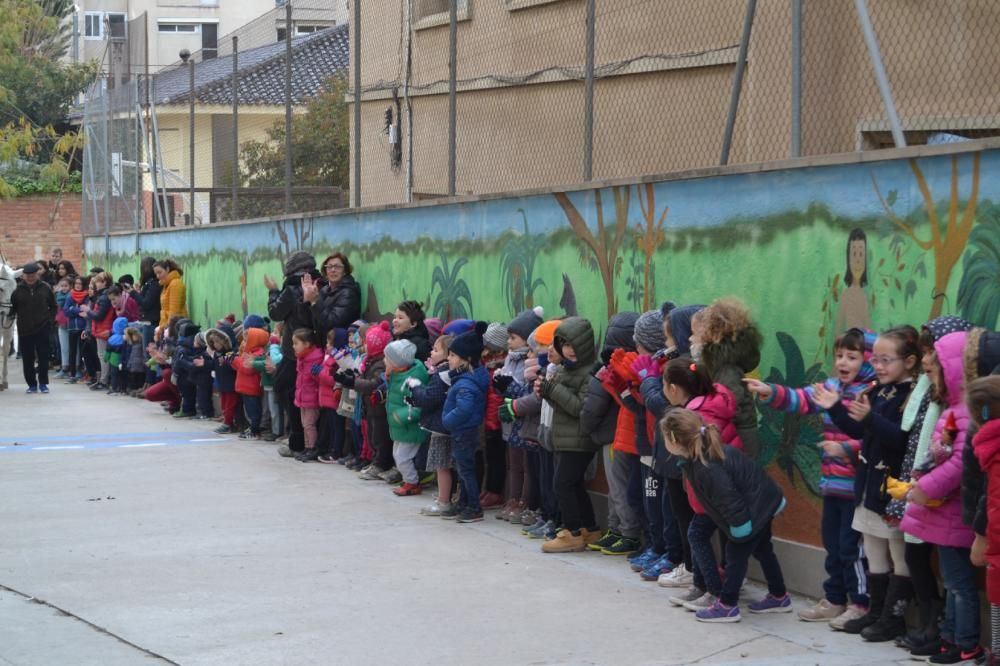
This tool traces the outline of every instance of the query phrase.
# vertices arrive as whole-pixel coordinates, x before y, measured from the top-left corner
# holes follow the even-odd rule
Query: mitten
[[[648,377],[660,375],[661,370],[661,366],[659,362],[651,356],[642,355],[637,357],[632,363],[631,367],[633,372],[638,378],[640,383]]]
[[[311,375],[315,377],[319,375],[322,370],[323,366],[317,363],[312,365],[310,371]]]
[[[351,370],[343,372],[336,370],[333,374],[335,381],[343,386],[350,387],[354,387],[356,378],[356,374]]]
[[[508,423],[513,422],[517,417],[514,407],[513,399],[508,398],[498,407],[498,415],[501,421]]]
[[[639,380],[632,368],[632,364],[639,355],[635,352],[627,352],[623,349],[616,349],[611,358],[611,362],[609,366],[615,374],[622,379],[629,383],[638,383]]]
[[[403,387],[403,393],[407,393],[406,389],[411,389],[422,385],[422,381],[416,377],[410,377],[405,380]]]
[[[493,387],[498,394],[504,395],[514,379],[512,376],[507,375],[495,374],[492,381]]]

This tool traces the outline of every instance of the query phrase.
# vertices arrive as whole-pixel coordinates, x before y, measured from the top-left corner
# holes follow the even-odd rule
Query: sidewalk
[[[165,415],[157,405],[123,397],[108,397],[57,382],[49,395],[26,396],[20,383],[0,395],[0,665],[11,664],[420,664],[732,664],[841,666],[910,663],[902,651],[798,621],[794,615],[745,615],[741,624],[705,625],[667,603],[668,592],[631,574],[623,560],[594,553],[543,556],[539,544],[489,515],[484,523],[463,525],[416,515],[428,497],[396,498],[383,483],[362,483],[340,466],[298,463],[275,455],[275,445],[214,436],[215,422],[177,421]],[[26,601],[28,596],[69,612]],[[16,365],[10,379],[21,379]]]

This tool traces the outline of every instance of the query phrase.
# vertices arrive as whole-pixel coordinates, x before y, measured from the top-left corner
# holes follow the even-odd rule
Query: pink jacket
[[[296,358],[297,372],[294,404],[301,409],[316,409],[320,407],[319,397],[320,385],[317,377],[313,375],[311,371],[314,364],[322,364],[324,355],[322,349],[315,346],[302,356]]]
[[[695,397],[687,403],[686,408],[698,413],[707,424],[715,425],[719,429],[723,443],[743,451],[743,443],[734,422],[736,411],[736,400],[729,388],[719,382],[712,386],[715,392],[710,395]],[[694,492],[686,479],[684,483],[690,505],[693,511],[698,514],[704,514],[705,510],[696,497]]]
[[[950,457],[919,479],[916,484],[931,499],[945,500],[940,507],[928,507],[908,502],[900,527],[904,532],[934,545],[969,548],[974,540],[974,534],[971,528],[963,523],[961,507],[961,483],[963,451],[966,443],[966,435],[970,419],[964,400],[964,377],[963,352],[967,336],[966,332],[956,332],[944,336],[934,344],[942,370],[942,374],[947,391],[948,408],[943,411],[936,424],[932,440],[939,443],[949,416],[953,415],[958,430]],[[916,461],[917,466],[925,461]]]
[[[319,385],[319,407],[326,409],[335,409],[339,406],[340,394],[340,390],[335,381],[331,373],[337,366],[335,358],[332,354],[327,354],[322,362],[323,368],[317,378]]]

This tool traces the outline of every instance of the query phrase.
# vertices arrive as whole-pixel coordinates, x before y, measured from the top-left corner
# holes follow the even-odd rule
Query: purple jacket
[[[967,332],[957,332],[946,335],[936,342],[935,346],[947,392],[948,408],[943,411],[935,426],[933,441],[940,442],[949,416],[953,415],[958,431],[954,439],[952,452],[949,457],[920,478],[916,485],[931,499],[945,500],[941,506],[931,507],[908,503],[900,526],[903,532],[935,545],[968,548],[974,540],[974,534],[971,528],[962,522],[961,500],[962,452],[966,444],[966,435],[970,419],[964,400],[963,352],[967,336]],[[919,465],[924,461],[915,461]]]

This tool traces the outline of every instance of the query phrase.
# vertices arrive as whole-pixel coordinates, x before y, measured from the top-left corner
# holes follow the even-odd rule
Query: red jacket
[[[318,381],[318,377],[312,374],[312,366],[316,364],[322,364],[324,355],[322,348],[314,346],[302,355],[296,358],[297,370],[294,404],[301,409],[317,409],[321,406],[319,396],[320,390],[320,385]]]
[[[493,389],[492,384],[492,380],[496,369],[488,369],[490,381],[490,385],[487,392],[485,416],[484,420],[486,430],[491,431],[501,430],[501,423],[499,417],[499,407],[504,403],[504,398]]]
[[[319,385],[319,407],[326,409],[336,409],[339,405],[341,395],[341,391],[331,373],[337,368],[337,364],[333,354],[327,354],[323,361],[323,368],[317,378]]]
[[[986,488],[987,534],[988,546],[986,556],[988,565],[986,590],[988,599],[991,604],[1000,604],[1000,420],[995,419],[984,423],[972,441],[973,448],[987,479]]]
[[[263,393],[262,380],[261,374],[252,368],[244,367],[244,360],[251,360],[264,355],[269,341],[269,334],[264,329],[250,328],[245,333],[245,338],[242,353],[234,356],[232,366],[237,372],[235,387],[237,394],[260,397]]]

